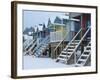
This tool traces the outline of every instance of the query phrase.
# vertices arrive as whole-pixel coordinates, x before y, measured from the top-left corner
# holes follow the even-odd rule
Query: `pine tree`
[[[48,20],[47,28],[48,27],[52,24],[50,18]]]
[[[57,15],[54,21],[54,23],[61,23],[61,20]]]

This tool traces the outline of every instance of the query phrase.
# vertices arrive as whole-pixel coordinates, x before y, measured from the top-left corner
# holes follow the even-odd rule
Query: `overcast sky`
[[[24,9],[23,14],[24,12],[23,17],[23,21],[24,25],[23,23],[24,27],[23,25],[24,28],[23,29],[27,28],[25,27],[29,27],[33,26],[34,27],[36,25],[43,23],[45,23],[46,26],[49,18],[51,19],[51,22],[54,22],[55,17],[58,16],[62,16],[66,13],[55,12],[51,12],[41,11],[25,11]]]

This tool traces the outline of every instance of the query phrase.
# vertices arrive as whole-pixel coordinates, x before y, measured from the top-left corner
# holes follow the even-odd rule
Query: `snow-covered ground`
[[[37,58],[32,56],[26,55],[27,56],[23,56],[23,69],[38,69],[51,68],[58,68],[67,67],[71,67],[75,65],[67,65],[57,62],[54,60],[50,58]]]

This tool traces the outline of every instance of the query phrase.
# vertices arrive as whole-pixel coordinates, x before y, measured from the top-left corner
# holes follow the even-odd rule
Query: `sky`
[[[23,28],[24,30],[27,26],[29,28],[30,27],[34,27],[36,25],[40,24],[45,23],[46,26],[49,18],[50,18],[51,22],[54,22],[54,20],[56,17],[57,16],[62,16],[66,13],[56,12],[51,12],[41,11],[37,11],[31,10],[33,11],[29,10],[31,11],[27,10],[24,10],[23,13],[23,26],[24,24]]]

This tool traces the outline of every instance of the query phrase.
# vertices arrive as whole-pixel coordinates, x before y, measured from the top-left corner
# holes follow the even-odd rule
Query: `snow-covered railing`
[[[25,48],[29,45],[27,44],[31,44],[29,43],[33,40],[31,39],[29,39],[25,41],[23,45],[24,45],[24,49]]]
[[[84,53],[86,50],[86,49],[85,47],[84,51],[78,59],[76,63],[78,63],[78,60],[82,58],[81,57]],[[83,65],[85,65],[86,62],[91,54],[89,53],[85,62]],[[86,47],[88,46],[89,46],[90,42],[89,41]]]
[[[67,49],[71,42],[72,44],[72,41],[74,41],[78,35],[79,35],[82,30],[82,27],[78,32],[68,44],[65,49],[66,51]]]
[[[58,44],[54,50],[54,53],[56,53],[55,55],[56,55],[57,58],[57,52],[56,54],[58,47],[65,44],[63,44],[64,42],[64,41],[66,38],[70,33],[69,31],[67,35],[66,34],[62,41]],[[75,40],[75,39],[79,34],[82,30],[82,28],[81,28],[71,41],[70,41],[66,47],[62,46],[62,50],[65,49],[67,49],[71,42]],[[61,53],[61,52],[60,51],[60,53]]]
[[[28,48],[32,46],[33,43],[36,42],[36,39],[32,40],[28,44],[25,48],[24,50],[27,50]],[[31,46],[30,45],[31,45]]]
[[[68,35],[69,35],[69,32],[67,32],[63,39],[60,41],[54,49],[53,52],[55,53],[53,53],[55,56],[56,59],[58,57],[57,53],[58,55],[58,48],[61,47],[61,49],[59,53],[61,53],[61,51],[66,47],[64,45]]]
[[[84,39],[90,30],[92,28],[89,28],[85,33],[81,39],[76,47],[73,52],[70,56],[72,56],[72,54],[76,52],[76,51],[80,45],[81,43]],[[69,60],[71,58],[66,59]]]
[[[50,39],[50,37],[48,35],[47,37],[43,39],[39,45],[34,49],[33,53],[36,53],[33,55],[39,55],[37,56],[41,55],[41,54],[43,51],[40,53],[39,49],[40,51],[40,49],[43,45],[47,45],[49,43]],[[48,47],[44,48],[45,49]]]

